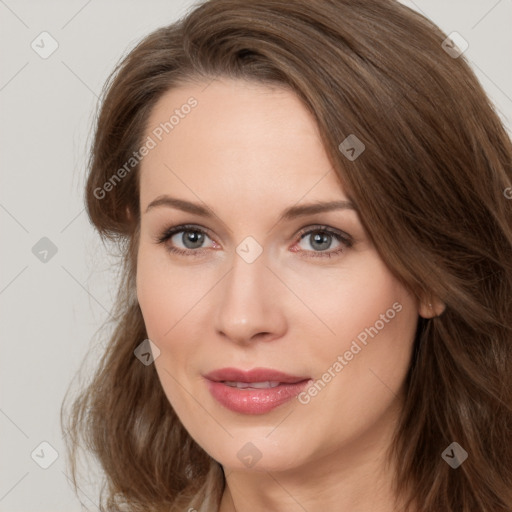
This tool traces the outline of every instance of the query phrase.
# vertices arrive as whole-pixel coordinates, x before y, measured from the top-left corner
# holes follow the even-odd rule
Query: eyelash
[[[298,234],[298,243],[306,236],[318,232],[327,234],[332,236],[343,245],[339,248],[331,251],[297,251],[300,252],[313,253],[306,257],[330,258],[342,253],[348,248],[352,247],[353,241],[350,236],[326,226],[319,225],[302,229]],[[211,238],[205,230],[194,225],[180,225],[167,228],[161,235],[156,238],[156,243],[160,244],[164,244],[174,235],[181,232],[191,232],[203,234]],[[188,257],[200,257],[206,248],[193,249],[185,250],[167,245],[166,248],[169,252]]]

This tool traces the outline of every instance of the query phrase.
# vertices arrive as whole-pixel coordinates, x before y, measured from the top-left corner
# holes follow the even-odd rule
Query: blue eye
[[[310,237],[308,245],[319,250],[305,251],[310,257],[331,257],[342,253],[353,245],[353,241],[349,235],[344,234],[326,226],[319,226],[300,233],[300,242],[307,237]],[[329,251],[333,239],[339,243],[339,247]]]
[[[311,237],[308,244],[314,250],[302,250],[292,249],[292,252],[306,253],[306,257],[331,257],[342,253],[353,245],[353,241],[351,237],[344,233],[325,226],[315,226],[306,230],[302,230],[298,235],[299,237],[298,244],[307,237]],[[207,247],[202,246],[206,239],[211,239],[206,231],[198,226],[192,225],[180,225],[167,228],[155,241],[160,244],[165,244],[168,251],[180,255],[193,257],[202,255]],[[333,239],[338,242],[339,246],[333,250],[329,250],[332,244]],[[176,247],[176,243],[181,243],[183,247]],[[175,236],[176,240],[172,241]]]
[[[157,240],[157,243],[166,244],[166,248],[172,253],[175,253],[187,256],[194,256],[199,255],[203,252],[197,249],[204,249],[201,245],[203,244],[205,239],[208,235],[204,230],[196,226],[190,225],[183,225],[167,228]],[[168,243],[175,235],[182,235],[176,238],[184,245],[183,249]]]

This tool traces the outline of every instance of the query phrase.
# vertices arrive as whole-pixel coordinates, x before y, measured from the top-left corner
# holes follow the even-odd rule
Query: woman
[[[74,401],[65,426],[74,476],[79,439],[99,459],[106,476],[105,510],[150,511],[191,510],[241,512],[258,510],[487,511],[512,511],[512,380],[511,375],[512,239],[512,145],[490,102],[456,46],[429,20],[392,0],[210,0],[192,10],[182,21],[149,34],[117,67],[106,86],[92,149],[86,195],[88,214],[101,236],[118,242],[124,262],[113,335],[92,381]]]

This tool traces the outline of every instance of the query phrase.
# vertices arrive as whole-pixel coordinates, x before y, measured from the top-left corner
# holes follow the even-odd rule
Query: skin
[[[418,302],[393,276],[366,235],[355,209],[346,209],[308,215],[278,222],[280,212],[290,206],[318,201],[350,200],[339,182],[319,138],[315,121],[292,92],[246,81],[219,79],[210,84],[186,84],[168,91],[154,107],[149,120],[146,136],[193,95],[199,104],[142,159],[140,179],[141,225],[137,267],[137,294],[149,337],[161,352],[154,363],[165,393],[191,437],[223,466],[228,481],[220,507],[221,512],[281,511],[286,512],[309,510],[395,511],[390,485],[394,465],[386,466],[384,457],[399,413],[418,315],[429,317],[440,313],[438,302],[429,309],[428,300]],[[397,302],[402,308],[307,405],[294,399],[263,415],[243,415],[224,408],[211,396],[202,375],[222,367],[252,368],[265,367],[319,379],[365,328],[372,326]],[[155,241],[168,227],[189,223],[208,232],[199,250],[185,245],[182,231],[160,245]],[[216,214],[210,219],[163,205],[147,208],[150,203],[164,194],[208,206]],[[350,248],[333,238],[325,250],[314,243],[315,230],[300,240],[301,228],[319,228],[319,224],[347,234],[355,240]],[[264,251],[250,264],[236,253],[236,247],[250,235]],[[254,444],[262,456],[256,465],[249,469],[236,455],[248,441]],[[168,252],[170,246],[188,251],[188,256]],[[341,247],[345,250],[330,257],[322,256]]]

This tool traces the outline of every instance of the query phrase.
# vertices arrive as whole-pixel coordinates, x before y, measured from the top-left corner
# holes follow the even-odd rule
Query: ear
[[[128,206],[126,208],[126,216],[129,222],[131,223],[133,221],[133,217],[130,210]]]
[[[425,297],[419,304],[419,315],[425,319],[429,319],[434,317],[439,316],[445,311],[446,306],[443,302],[436,298],[429,297]]]

